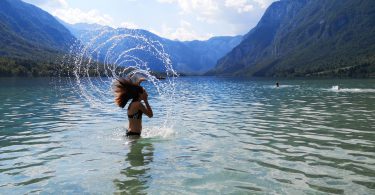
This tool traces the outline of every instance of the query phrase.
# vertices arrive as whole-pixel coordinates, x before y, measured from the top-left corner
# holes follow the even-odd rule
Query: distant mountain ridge
[[[187,41],[181,42],[196,54],[192,58],[196,61],[191,63],[196,65],[196,69],[200,73],[205,72],[213,68],[216,64],[218,59],[219,59],[229,52],[242,41],[243,36],[237,35],[239,36],[216,36],[204,41]],[[180,56],[184,56],[184,51],[181,51]],[[190,56],[185,56],[188,57]]]
[[[278,77],[301,76],[375,76],[375,1],[369,0],[298,0],[282,0],[273,3],[266,11],[256,27],[246,34],[242,42],[224,57],[219,60],[214,69],[208,72],[209,75],[267,76]]]
[[[64,25],[79,39],[84,43],[89,41],[94,37],[101,33],[105,32],[109,35],[120,34],[129,34],[143,36],[159,42],[163,45],[165,50],[170,56],[174,67],[177,71],[188,74],[201,74],[213,68],[219,58],[223,56],[241,42],[243,36],[233,36],[235,37],[228,36],[214,37],[204,41],[200,41],[196,40],[192,41],[178,41],[166,39],[161,37],[146,30],[138,29],[132,29],[120,28],[116,29],[106,26],[101,26],[97,24],[87,24],[83,23],[75,24],[69,24],[65,23]],[[132,47],[132,45],[124,45],[124,49],[127,48]]]

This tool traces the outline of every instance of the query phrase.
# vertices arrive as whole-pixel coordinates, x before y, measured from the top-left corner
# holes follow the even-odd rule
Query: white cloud
[[[181,15],[188,14],[192,14],[196,15],[196,19],[200,21],[205,21],[203,22],[211,23],[215,22],[216,17],[215,17],[220,11],[217,1],[213,0],[157,0],[158,2],[163,3],[177,3],[181,10],[180,13]]]
[[[196,28],[196,25],[201,26],[200,29],[205,29],[205,31],[212,29],[212,32],[220,32],[221,35],[229,35],[245,33],[255,25],[258,21],[258,19],[266,7],[275,0],[157,0],[158,3],[174,4],[178,7],[181,21],[182,20],[188,21],[195,25],[189,26],[180,24],[179,27],[172,29],[164,27],[159,34],[166,37],[173,38],[177,38],[183,40],[191,40],[194,35],[197,39],[206,39],[210,35],[207,36]]]
[[[248,12],[254,9],[254,7],[251,3],[250,5],[247,0],[225,0],[225,6],[228,7],[237,9],[238,14],[239,13]]]
[[[77,23],[95,23],[103,25],[114,26],[112,17],[106,14],[104,14],[99,11],[95,9],[93,9],[86,11],[76,8],[71,8],[68,3],[67,0],[25,0],[25,1],[36,5],[47,11],[51,14],[58,17],[59,18],[68,23],[74,24]]]
[[[225,6],[230,7],[240,7],[247,3],[247,0],[226,0],[225,2]]]
[[[173,40],[177,39],[181,41],[194,40],[206,40],[214,35],[208,33],[204,35],[199,34],[192,30],[192,25],[188,22],[183,20],[181,21],[180,22],[180,26],[174,29],[167,26],[168,25],[163,24],[162,27],[161,31],[159,31],[152,29],[150,31],[160,36],[168,38]]]
[[[258,3],[260,7],[264,9],[268,7],[271,3],[275,1],[276,0],[252,0],[257,3]]]
[[[64,21],[72,24],[79,23],[95,23],[103,25],[113,26],[113,20],[111,16],[104,14],[100,13],[99,11],[94,9],[87,11],[83,11],[77,8],[65,8],[63,9],[57,9],[53,11],[52,10],[52,15],[56,16]]]
[[[175,0],[157,0],[158,2],[163,3],[173,3],[177,1]]]
[[[245,5],[242,10],[243,12],[247,12],[252,10],[254,7],[253,5]]]

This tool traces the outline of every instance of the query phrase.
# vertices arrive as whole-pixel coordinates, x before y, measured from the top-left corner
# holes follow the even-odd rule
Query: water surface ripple
[[[173,118],[175,122],[168,135],[159,135],[153,126],[160,126],[164,116],[158,115],[159,106],[154,91],[150,89],[150,102],[154,109],[155,117],[151,119],[144,118],[144,125],[147,130],[154,133],[137,140],[129,140],[123,136],[127,124],[125,111],[119,109],[118,113],[108,113],[92,108],[70,89],[68,84],[47,79],[0,79],[0,194],[46,193],[87,194],[103,193],[158,194],[162,192],[188,194],[331,194],[375,194],[375,80],[287,80],[279,81],[282,87],[276,88],[273,80],[258,80],[208,77],[183,77],[176,80],[177,103],[174,107],[177,111]],[[337,89],[334,85],[339,85],[341,89]]]

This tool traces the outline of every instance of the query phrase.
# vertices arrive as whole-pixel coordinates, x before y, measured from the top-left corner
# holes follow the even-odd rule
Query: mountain
[[[102,26],[95,24],[86,24],[82,23],[78,24],[65,24],[65,25],[78,39],[87,44],[89,42],[94,38],[100,35],[101,39],[95,44],[100,44],[110,39],[110,37],[121,35],[126,35],[141,36],[153,41],[156,41],[162,44],[165,51],[170,57],[174,68],[179,72],[190,74],[201,74],[213,68],[219,58],[223,56],[241,42],[243,36],[236,36],[232,37],[230,36],[214,37],[205,41],[177,41],[164,38],[145,30],[139,29],[132,29],[120,28],[116,29],[106,26]],[[126,37],[117,49],[118,53],[136,46],[136,42],[128,40],[130,39]],[[160,70],[160,62],[152,62],[148,65],[154,70]],[[151,60],[150,57],[139,53],[136,56]],[[106,52],[104,51],[109,48],[103,48],[102,52]],[[116,51],[112,54],[116,55]]]
[[[119,55],[120,53],[137,45],[143,44],[136,40],[122,40],[118,43],[116,48],[110,48],[114,42],[119,41],[110,39],[111,37],[121,35],[132,35],[145,38],[149,40],[163,44],[163,50],[168,53],[176,70],[181,73],[198,74],[203,73],[214,67],[218,59],[226,54],[242,40],[242,36],[230,37],[215,37],[205,41],[174,41],[160,37],[148,31],[139,29],[134,30],[122,28],[116,29],[95,24],[87,24],[83,23],[71,25],[50,15],[50,14],[35,6],[24,2],[20,0],[0,0],[0,76],[50,76],[56,74],[56,68],[60,64],[58,60],[62,59],[62,56],[70,52],[72,44],[77,41],[76,36],[80,41],[80,43],[88,43],[95,37],[101,34],[101,39],[94,43],[99,44],[109,42],[96,53],[100,54],[96,60],[100,62],[105,60],[105,54],[111,49],[113,56]],[[152,70],[161,71],[160,66],[161,61],[140,50],[134,50],[131,54],[147,62]]]
[[[101,25],[94,23],[81,23],[71,24],[66,22],[62,20],[57,17],[55,17],[57,21],[58,21],[68,29],[74,36],[79,38],[81,36],[85,34],[89,31],[94,31],[99,30],[105,28],[109,28],[113,29],[113,28],[106,26]]]
[[[245,35],[243,41],[229,53],[218,61],[214,69],[206,74],[223,75],[256,76],[286,77],[305,76],[375,76],[375,1],[371,0],[280,0],[270,5],[255,28]]]
[[[0,46],[0,52],[1,56],[13,56],[22,57],[20,54],[28,56],[29,53],[36,53],[39,51],[43,51],[52,52],[60,50],[65,50],[70,46],[71,41],[75,39],[68,30],[48,13],[35,6],[23,2],[19,0],[1,0],[0,3]],[[35,57],[34,55],[30,55],[30,57]]]
[[[69,47],[75,38],[70,32],[51,15],[37,7],[19,0],[0,0],[0,76],[12,76],[10,75],[26,76],[30,74],[37,75],[49,75],[53,68],[51,64],[56,63],[56,59],[64,53],[68,51]]]
[[[195,65],[194,70],[195,72],[202,73],[207,71],[213,68],[217,61],[219,59],[225,55],[241,42],[243,36],[237,35],[239,36],[216,36],[204,41],[197,41],[199,40],[181,42],[187,46],[188,50],[192,50],[195,55],[191,56],[194,61],[190,64],[185,63],[185,66],[191,67],[189,66]],[[181,56],[190,57],[185,55],[184,56],[185,51],[181,50],[176,56]]]

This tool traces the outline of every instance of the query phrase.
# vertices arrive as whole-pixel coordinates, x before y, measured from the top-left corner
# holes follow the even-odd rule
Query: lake
[[[95,108],[72,89],[70,84],[56,79],[36,78],[0,78],[0,194],[7,194],[107,194],[111,193],[140,194],[323,194],[375,194],[375,80],[279,80],[280,87],[275,87],[276,80],[210,77],[180,77],[175,80],[176,86],[172,116],[164,115],[156,93],[148,83],[145,87],[149,90],[149,101],[154,110],[154,118],[143,117],[145,132],[141,139],[129,139],[124,136],[127,124],[126,112],[109,103],[107,106],[118,110],[110,112]],[[167,118],[170,122],[162,128],[158,128]]]

